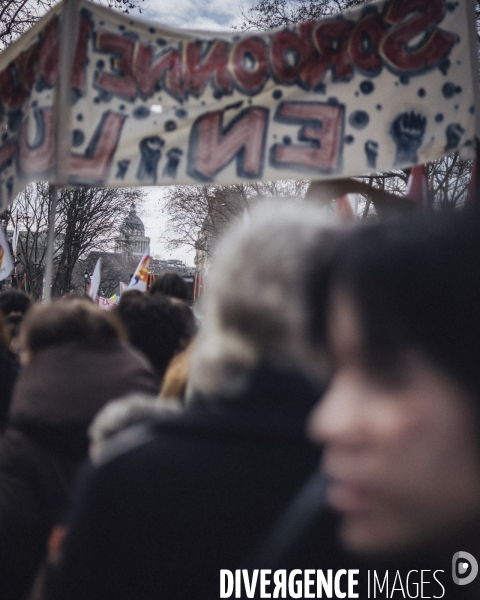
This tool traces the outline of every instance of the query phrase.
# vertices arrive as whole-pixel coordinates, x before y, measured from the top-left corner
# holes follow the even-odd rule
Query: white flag
[[[150,245],[148,245],[146,249],[145,253],[139,263],[131,280],[129,284],[128,289],[136,289],[140,291],[147,291],[148,277],[148,272],[150,264]]]
[[[91,280],[88,290],[88,295],[92,300],[96,301],[101,280],[101,257],[97,261]]]
[[[14,264],[12,258],[7,240],[3,229],[0,224],[0,281],[8,277],[14,268]]]
[[[12,241],[12,248],[14,256],[18,255],[17,254],[18,240],[20,231],[19,229],[19,225],[18,216],[15,224]]]

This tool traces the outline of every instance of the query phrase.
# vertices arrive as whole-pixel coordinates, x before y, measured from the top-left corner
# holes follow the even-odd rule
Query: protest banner
[[[98,304],[101,309],[107,310],[111,310],[117,306],[117,302],[111,300],[101,296],[99,296],[98,299]]]
[[[87,295],[94,301],[98,298],[98,293],[101,281],[101,258],[98,258],[97,262],[94,269],[88,289]]]
[[[44,178],[59,184],[56,138],[69,147],[61,155],[68,185],[129,186],[217,183],[225,184],[251,180],[338,178],[413,166],[462,150],[465,156],[473,156],[478,98],[476,41],[472,36],[473,2],[434,0],[389,0],[364,6],[325,19],[262,33],[235,35],[174,29],[142,21],[81,0],[74,3],[76,31],[68,37],[74,40],[68,106],[60,105],[64,118],[59,119],[54,96],[60,75],[59,42],[64,2],[0,56],[0,89],[2,138],[0,148],[0,205],[4,207],[27,182]],[[55,126],[64,130],[55,137]]]

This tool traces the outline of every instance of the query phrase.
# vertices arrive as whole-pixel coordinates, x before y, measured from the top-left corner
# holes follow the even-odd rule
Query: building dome
[[[143,222],[137,214],[136,211],[135,205],[136,204],[132,203],[129,213],[122,223],[120,227],[120,232],[123,234],[128,236],[141,237],[145,236],[145,228]]]
[[[141,256],[145,253],[150,242],[150,238],[146,237],[144,224],[137,214],[136,211],[135,203],[132,203],[129,213],[120,226],[120,234],[115,240],[115,253],[122,254],[125,256]]]

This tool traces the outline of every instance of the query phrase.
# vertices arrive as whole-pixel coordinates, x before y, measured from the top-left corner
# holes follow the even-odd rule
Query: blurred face
[[[349,550],[362,554],[375,554],[405,551],[424,544],[452,536],[480,521],[480,456],[471,397],[450,378],[421,356],[411,352],[404,356],[398,378],[373,372],[365,362],[361,328],[353,304],[345,294],[336,293],[332,305],[329,328],[332,347],[332,380],[325,396],[313,412],[308,425],[310,438],[325,446],[322,468],[329,480],[327,495],[328,502],[341,516],[341,539]]]

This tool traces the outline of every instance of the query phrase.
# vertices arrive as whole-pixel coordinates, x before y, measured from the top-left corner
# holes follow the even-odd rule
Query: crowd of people
[[[21,290],[0,293],[0,597],[6,600],[212,600],[219,597],[271,597],[245,585],[257,569],[338,572],[344,569],[357,573],[356,597],[444,597],[451,600],[480,598],[480,576],[475,577],[475,560],[480,561],[480,249],[480,215],[473,209],[448,215],[400,217],[345,227],[332,223],[315,203],[282,200],[259,203],[248,220],[234,224],[217,246],[198,318],[187,303],[184,281],[174,274],[166,274],[146,293],[126,291],[114,311],[101,311],[89,298],[67,296],[48,305],[33,304]],[[392,575],[383,596],[371,596],[371,573]],[[221,569],[235,573],[235,587],[221,596]],[[321,597],[299,589],[298,579],[280,597]],[[454,557],[461,550],[474,560],[457,564]],[[331,597],[348,597],[336,584]]]

